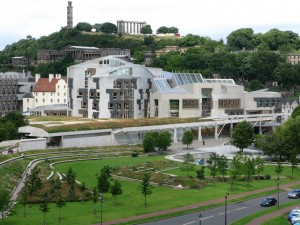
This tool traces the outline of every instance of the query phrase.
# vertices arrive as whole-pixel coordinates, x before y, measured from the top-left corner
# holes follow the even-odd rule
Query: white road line
[[[247,208],[248,207],[243,207],[235,209],[236,211]]]
[[[194,221],[187,223],[181,225],[186,225],[191,224],[196,222],[197,221]]]
[[[201,219],[202,221],[213,217],[214,216],[207,216],[209,217],[205,217]]]
[[[224,215],[225,213],[224,211],[223,213],[219,213],[218,215]],[[227,213],[230,213],[230,211],[227,211]]]

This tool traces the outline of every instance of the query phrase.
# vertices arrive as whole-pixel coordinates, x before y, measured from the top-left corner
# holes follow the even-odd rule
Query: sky
[[[181,35],[193,34],[208,37],[217,40],[223,39],[226,43],[226,38],[231,32],[241,28],[252,28],[255,33],[264,33],[274,28],[284,31],[289,30],[294,32],[300,35],[300,17],[299,12],[300,4],[300,0],[287,0],[283,1],[275,0],[72,0],[74,26],[79,22],[87,22],[91,24],[109,22],[116,24],[116,20],[140,21],[144,21],[151,26],[154,33],[160,26],[165,26],[169,27],[174,26],[178,28]],[[0,16],[0,50],[4,49],[6,45],[11,44],[25,38],[28,34],[37,39],[42,36],[46,36],[54,32],[58,31],[67,24],[67,10],[68,0],[0,0],[1,11]]]

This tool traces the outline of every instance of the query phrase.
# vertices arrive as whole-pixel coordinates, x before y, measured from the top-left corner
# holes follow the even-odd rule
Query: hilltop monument
[[[72,1],[68,1],[67,14],[67,27],[68,29],[73,28],[73,12]]]

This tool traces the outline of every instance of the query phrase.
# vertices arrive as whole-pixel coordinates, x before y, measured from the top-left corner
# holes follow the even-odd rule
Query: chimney
[[[35,77],[35,82],[37,83],[40,78],[40,74],[36,74]]]
[[[56,74],[55,78],[57,79],[61,79],[61,74]]]
[[[53,78],[54,80],[54,74],[49,74],[49,84]]]

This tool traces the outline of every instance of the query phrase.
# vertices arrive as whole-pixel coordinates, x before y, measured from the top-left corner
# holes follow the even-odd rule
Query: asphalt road
[[[143,223],[143,225],[203,225],[220,225],[224,224],[226,225],[225,220],[225,206],[199,212],[176,217],[172,217],[167,219],[160,220],[147,223]],[[250,200],[227,205],[227,215],[226,213],[227,221],[227,225],[231,224],[235,221],[244,217],[260,211],[266,209],[266,207],[261,207],[260,203],[264,197],[254,199]],[[279,204],[285,203],[289,201],[294,201],[286,197],[288,192],[283,192],[279,193]],[[277,198],[277,193],[269,196]],[[224,206],[225,204],[225,197],[224,199]],[[270,206],[273,207],[278,207],[276,206]],[[201,214],[201,217],[198,215]]]

